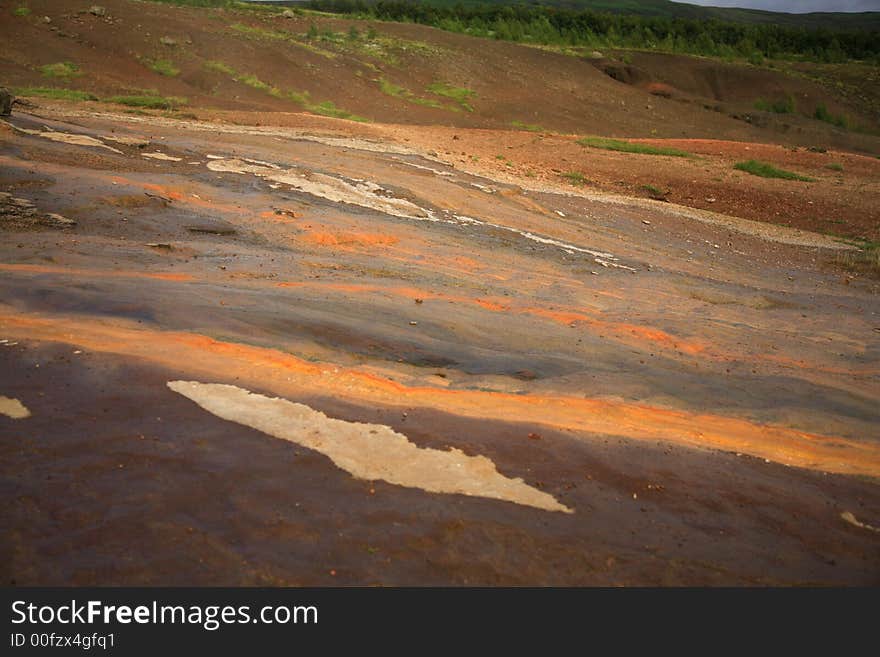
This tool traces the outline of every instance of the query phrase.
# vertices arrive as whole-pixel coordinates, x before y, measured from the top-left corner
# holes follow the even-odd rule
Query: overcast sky
[[[742,7],[794,13],[801,13],[822,11],[826,12],[845,11],[880,11],[880,0],[678,0],[693,4],[722,7]]]

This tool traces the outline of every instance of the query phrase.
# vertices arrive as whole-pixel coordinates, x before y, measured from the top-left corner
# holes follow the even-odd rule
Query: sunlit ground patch
[[[187,381],[170,381],[168,387],[193,401],[206,410],[224,419],[248,426],[278,438],[324,453],[339,467],[357,478],[368,480],[383,480],[390,483],[437,493],[452,493],[503,500],[550,511],[573,512],[550,495],[527,485],[519,478],[510,479],[500,474],[491,460],[484,456],[469,456],[454,447],[447,451],[418,447],[401,434],[384,425],[350,422],[331,418],[303,404],[263,396],[235,386]]]

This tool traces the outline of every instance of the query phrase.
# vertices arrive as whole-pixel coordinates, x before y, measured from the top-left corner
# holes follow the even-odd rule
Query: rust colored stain
[[[602,320],[596,311],[565,309],[552,309],[518,306],[505,298],[472,297],[444,294],[411,287],[305,281],[273,283],[278,288],[311,289],[350,295],[379,294],[410,299],[432,300],[474,306],[493,313],[510,313],[535,317],[567,326],[581,325],[620,343],[643,350],[662,350],[671,356],[685,355],[717,362],[740,361],[763,362],[779,368],[818,372],[826,374],[871,376],[880,373],[878,369],[833,367],[772,354],[748,354],[723,351],[716,346],[676,336],[654,327]],[[47,265],[0,263],[0,271],[25,274],[51,274],[100,278],[104,277],[155,280],[186,283],[200,280],[189,273],[90,269]]]
[[[322,246],[345,247],[363,247],[392,246],[398,243],[399,239],[393,236],[377,233],[351,232],[310,231],[304,236],[304,240],[310,243]]]
[[[193,276],[184,273],[172,272],[141,272],[122,270],[113,270],[74,268],[60,266],[25,264],[10,264],[0,263],[0,271],[6,271],[16,273],[43,274],[56,274],[68,276],[99,277],[133,278],[138,279],[151,279],[175,282],[189,282],[195,280]]]
[[[880,445],[805,432],[721,415],[667,409],[621,401],[549,395],[525,395],[408,385],[357,369],[308,362],[286,353],[270,349],[220,341],[194,333],[148,330],[126,321],[107,323],[68,317],[16,314],[0,307],[0,326],[5,334],[22,339],[66,342],[91,350],[144,359],[189,375],[208,375],[219,381],[236,377],[258,388],[269,388],[279,394],[301,394],[332,395],[355,403],[396,407],[406,405],[438,410],[466,417],[539,424],[581,432],[621,436],[636,440],[661,441],[690,446],[739,452],[794,466],[839,473],[880,476]]]
[[[363,284],[330,283],[312,282],[283,282],[275,284],[282,288],[307,288],[322,289],[328,291],[353,294],[384,294],[401,297],[413,300],[440,300],[454,303],[471,304],[495,312],[502,312],[509,310],[509,306],[489,300],[477,298],[450,295],[409,287],[387,287],[375,285]]]
[[[194,196],[192,193],[188,193],[179,187],[138,181],[120,176],[112,176],[111,181],[117,184],[138,187],[176,202],[214,212],[218,211],[233,214],[244,215],[247,211],[240,207],[214,202]]]

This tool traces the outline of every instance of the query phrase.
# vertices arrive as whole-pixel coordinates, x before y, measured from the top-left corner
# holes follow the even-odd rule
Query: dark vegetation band
[[[395,1],[365,2],[361,0],[312,0],[302,5],[310,9],[386,21],[412,22],[450,31],[509,41],[568,46],[643,48],[708,56],[756,58],[787,58],[826,62],[838,62],[850,59],[880,61],[880,40],[876,31],[797,27],[776,24],[740,23],[718,20],[701,20],[677,17],[628,15],[544,6],[508,6],[488,4],[470,5],[442,5]]]

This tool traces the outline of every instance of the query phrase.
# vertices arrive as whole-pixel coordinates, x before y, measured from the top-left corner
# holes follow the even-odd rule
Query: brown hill
[[[31,0],[28,15],[14,15],[11,3],[4,3],[0,35],[15,46],[0,55],[0,81],[25,93],[46,94],[45,88],[78,90],[105,100],[113,98],[137,105],[162,105],[164,97],[175,107],[270,111],[302,111],[383,122],[498,128],[515,126],[575,133],[668,138],[715,138],[825,146],[872,151],[880,150],[878,138],[804,117],[822,102],[832,115],[846,115],[851,125],[872,131],[879,128],[870,89],[858,94],[822,83],[821,76],[721,63],[696,58],[646,53],[625,56],[627,62],[601,60],[635,72],[632,79],[615,79],[593,60],[512,44],[452,34],[417,25],[358,22],[314,14],[291,18],[244,10],[208,10],[125,0],[106,0],[103,15],[92,14],[87,3],[74,0]],[[798,112],[787,116],[754,110],[756,101],[795,96]],[[655,94],[660,83],[669,92]]]

